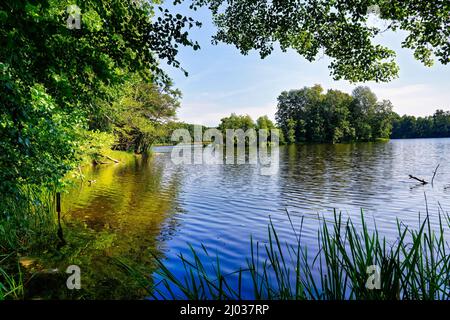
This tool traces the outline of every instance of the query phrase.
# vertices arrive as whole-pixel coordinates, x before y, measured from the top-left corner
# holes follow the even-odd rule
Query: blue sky
[[[326,89],[338,89],[349,93],[359,84],[351,84],[346,81],[335,81],[330,77],[328,68],[329,60],[325,57],[311,63],[293,51],[283,52],[277,50],[263,60],[256,51],[244,57],[234,46],[225,44],[211,45],[211,37],[215,32],[210,13],[205,9],[195,12],[177,6],[174,11],[188,15],[202,22],[203,27],[190,30],[191,38],[199,42],[201,49],[195,52],[190,48],[181,48],[178,59],[189,74],[188,78],[179,70],[168,66],[164,68],[174,81],[175,86],[183,92],[181,107],[178,112],[178,119],[186,122],[214,126],[219,123],[220,118],[227,116],[233,112],[239,114],[248,114],[254,118],[265,114],[273,119],[276,111],[276,98],[282,91],[320,84]],[[400,67],[400,78],[388,83],[367,82],[362,85],[368,85],[380,99],[391,99],[396,113],[420,116],[432,114],[438,107],[450,111],[450,65],[444,66],[436,62],[432,68],[424,66],[414,58],[411,50],[401,48],[400,44],[404,37],[401,33],[384,33],[377,41],[397,51],[397,61]]]

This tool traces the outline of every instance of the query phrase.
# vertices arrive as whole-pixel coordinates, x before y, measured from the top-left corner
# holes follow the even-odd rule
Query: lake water
[[[250,253],[250,237],[263,243],[267,240],[267,226],[271,218],[284,242],[295,241],[287,215],[288,211],[296,225],[303,218],[303,242],[313,253],[317,248],[317,232],[321,218],[332,221],[334,208],[358,223],[362,208],[365,215],[390,242],[396,239],[397,218],[410,227],[418,227],[419,213],[424,217],[427,204],[431,220],[437,224],[439,207],[450,209],[450,139],[419,139],[415,140],[393,140],[387,143],[370,143],[327,145],[281,146],[278,172],[273,175],[260,175],[257,165],[174,165],[170,158],[170,148],[156,149],[159,153],[146,160],[137,158],[129,163],[98,166],[85,172],[86,179],[96,181],[76,188],[66,198],[65,211],[72,219],[83,222],[87,229],[110,236],[104,255],[151,263],[153,253],[161,257],[176,274],[183,274],[177,257],[178,253],[189,254],[188,242],[196,248],[204,244],[212,256],[219,255],[223,272],[233,272],[245,266],[245,259]],[[433,184],[423,185],[408,178],[409,174],[431,181],[435,167],[440,164]],[[200,256],[207,261],[207,256]]]

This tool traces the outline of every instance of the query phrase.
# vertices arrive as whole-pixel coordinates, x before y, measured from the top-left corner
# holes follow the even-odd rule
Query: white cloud
[[[181,121],[208,126],[217,126],[219,123],[221,118],[229,116],[231,113],[242,114],[249,114],[255,121],[259,116],[268,115],[273,121],[276,110],[276,104],[263,106],[233,107],[226,107],[217,104],[198,101],[200,102],[189,103],[183,104],[178,113],[178,117]]]
[[[371,83],[350,84],[344,81],[326,81],[323,85],[324,89],[337,89],[350,94],[354,88],[360,85],[369,87],[376,95],[379,100],[390,100],[394,106],[394,111],[401,115],[405,114],[417,116],[423,116],[432,115],[438,109],[450,110],[450,88],[446,88],[445,83],[441,85],[420,83],[405,84],[383,83],[380,84],[371,82]]]
[[[384,85],[383,87],[372,86],[372,90],[376,93],[379,99],[388,99],[393,103],[395,111],[401,115],[405,114],[419,116],[424,116],[433,114],[436,109],[441,108],[446,110],[450,109],[450,90],[445,90],[441,87],[433,86],[426,84],[410,84],[412,85],[394,86],[389,86]]]
[[[229,96],[250,94],[261,89],[261,88],[254,87],[241,90],[226,92],[221,95],[208,94],[192,100],[184,102],[179,111],[179,120],[191,123],[202,124],[208,126],[217,126],[221,118],[228,116],[232,113],[241,114],[249,114],[255,121],[259,116],[268,115],[273,121],[276,111],[276,100],[274,99],[272,103],[261,105],[251,105],[251,99],[238,100],[235,106],[230,103],[224,103],[220,100]],[[376,94],[379,100],[386,99],[391,101],[394,106],[394,110],[401,115],[406,114],[420,116],[431,115],[438,107],[446,110],[450,110],[450,90],[445,90],[441,87],[432,86],[427,84],[392,85],[380,84],[371,84],[370,87]],[[330,86],[349,93],[356,87],[340,82]],[[447,104],[443,105],[444,100]]]

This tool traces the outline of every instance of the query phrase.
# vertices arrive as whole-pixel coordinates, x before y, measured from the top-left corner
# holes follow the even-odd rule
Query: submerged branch
[[[416,177],[412,175],[409,175],[409,178],[412,179],[416,180],[422,183],[423,185],[428,184],[428,182],[422,179]]]
[[[111,157],[107,155],[103,156],[110,160],[116,163],[119,163],[120,161]]]
[[[96,156],[100,158],[105,158],[115,163],[120,163],[120,161],[111,157],[107,155],[99,154],[101,153],[96,153]],[[97,159],[93,159],[94,164],[109,164],[109,162],[107,162],[101,161]]]

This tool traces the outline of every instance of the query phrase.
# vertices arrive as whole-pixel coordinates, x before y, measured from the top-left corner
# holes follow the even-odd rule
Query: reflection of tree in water
[[[83,169],[87,180],[96,181],[90,185],[86,184],[74,189],[63,199],[67,235],[70,245],[64,249],[72,262],[80,262],[80,267],[85,270],[84,275],[88,279],[86,296],[98,298],[135,298],[144,296],[137,283],[133,284],[125,272],[114,264],[114,258],[118,258],[127,264],[147,274],[151,274],[154,264],[152,253],[161,256],[162,243],[177,229],[177,220],[170,217],[176,210],[178,193],[180,188],[182,175],[179,168],[171,167],[165,159],[157,156],[145,159],[137,158],[128,164],[110,165]]]
[[[284,167],[281,171],[283,195],[287,201],[294,198],[303,200],[296,202],[299,206],[303,203],[305,209],[317,213],[318,209],[321,213],[326,208],[332,209],[337,208],[344,203],[361,202],[362,205],[370,203],[366,200],[374,194],[374,188],[378,188],[382,179],[391,180],[393,173],[393,162],[392,146],[385,143],[356,143],[352,144],[323,144],[288,146],[282,150],[281,155]]]

